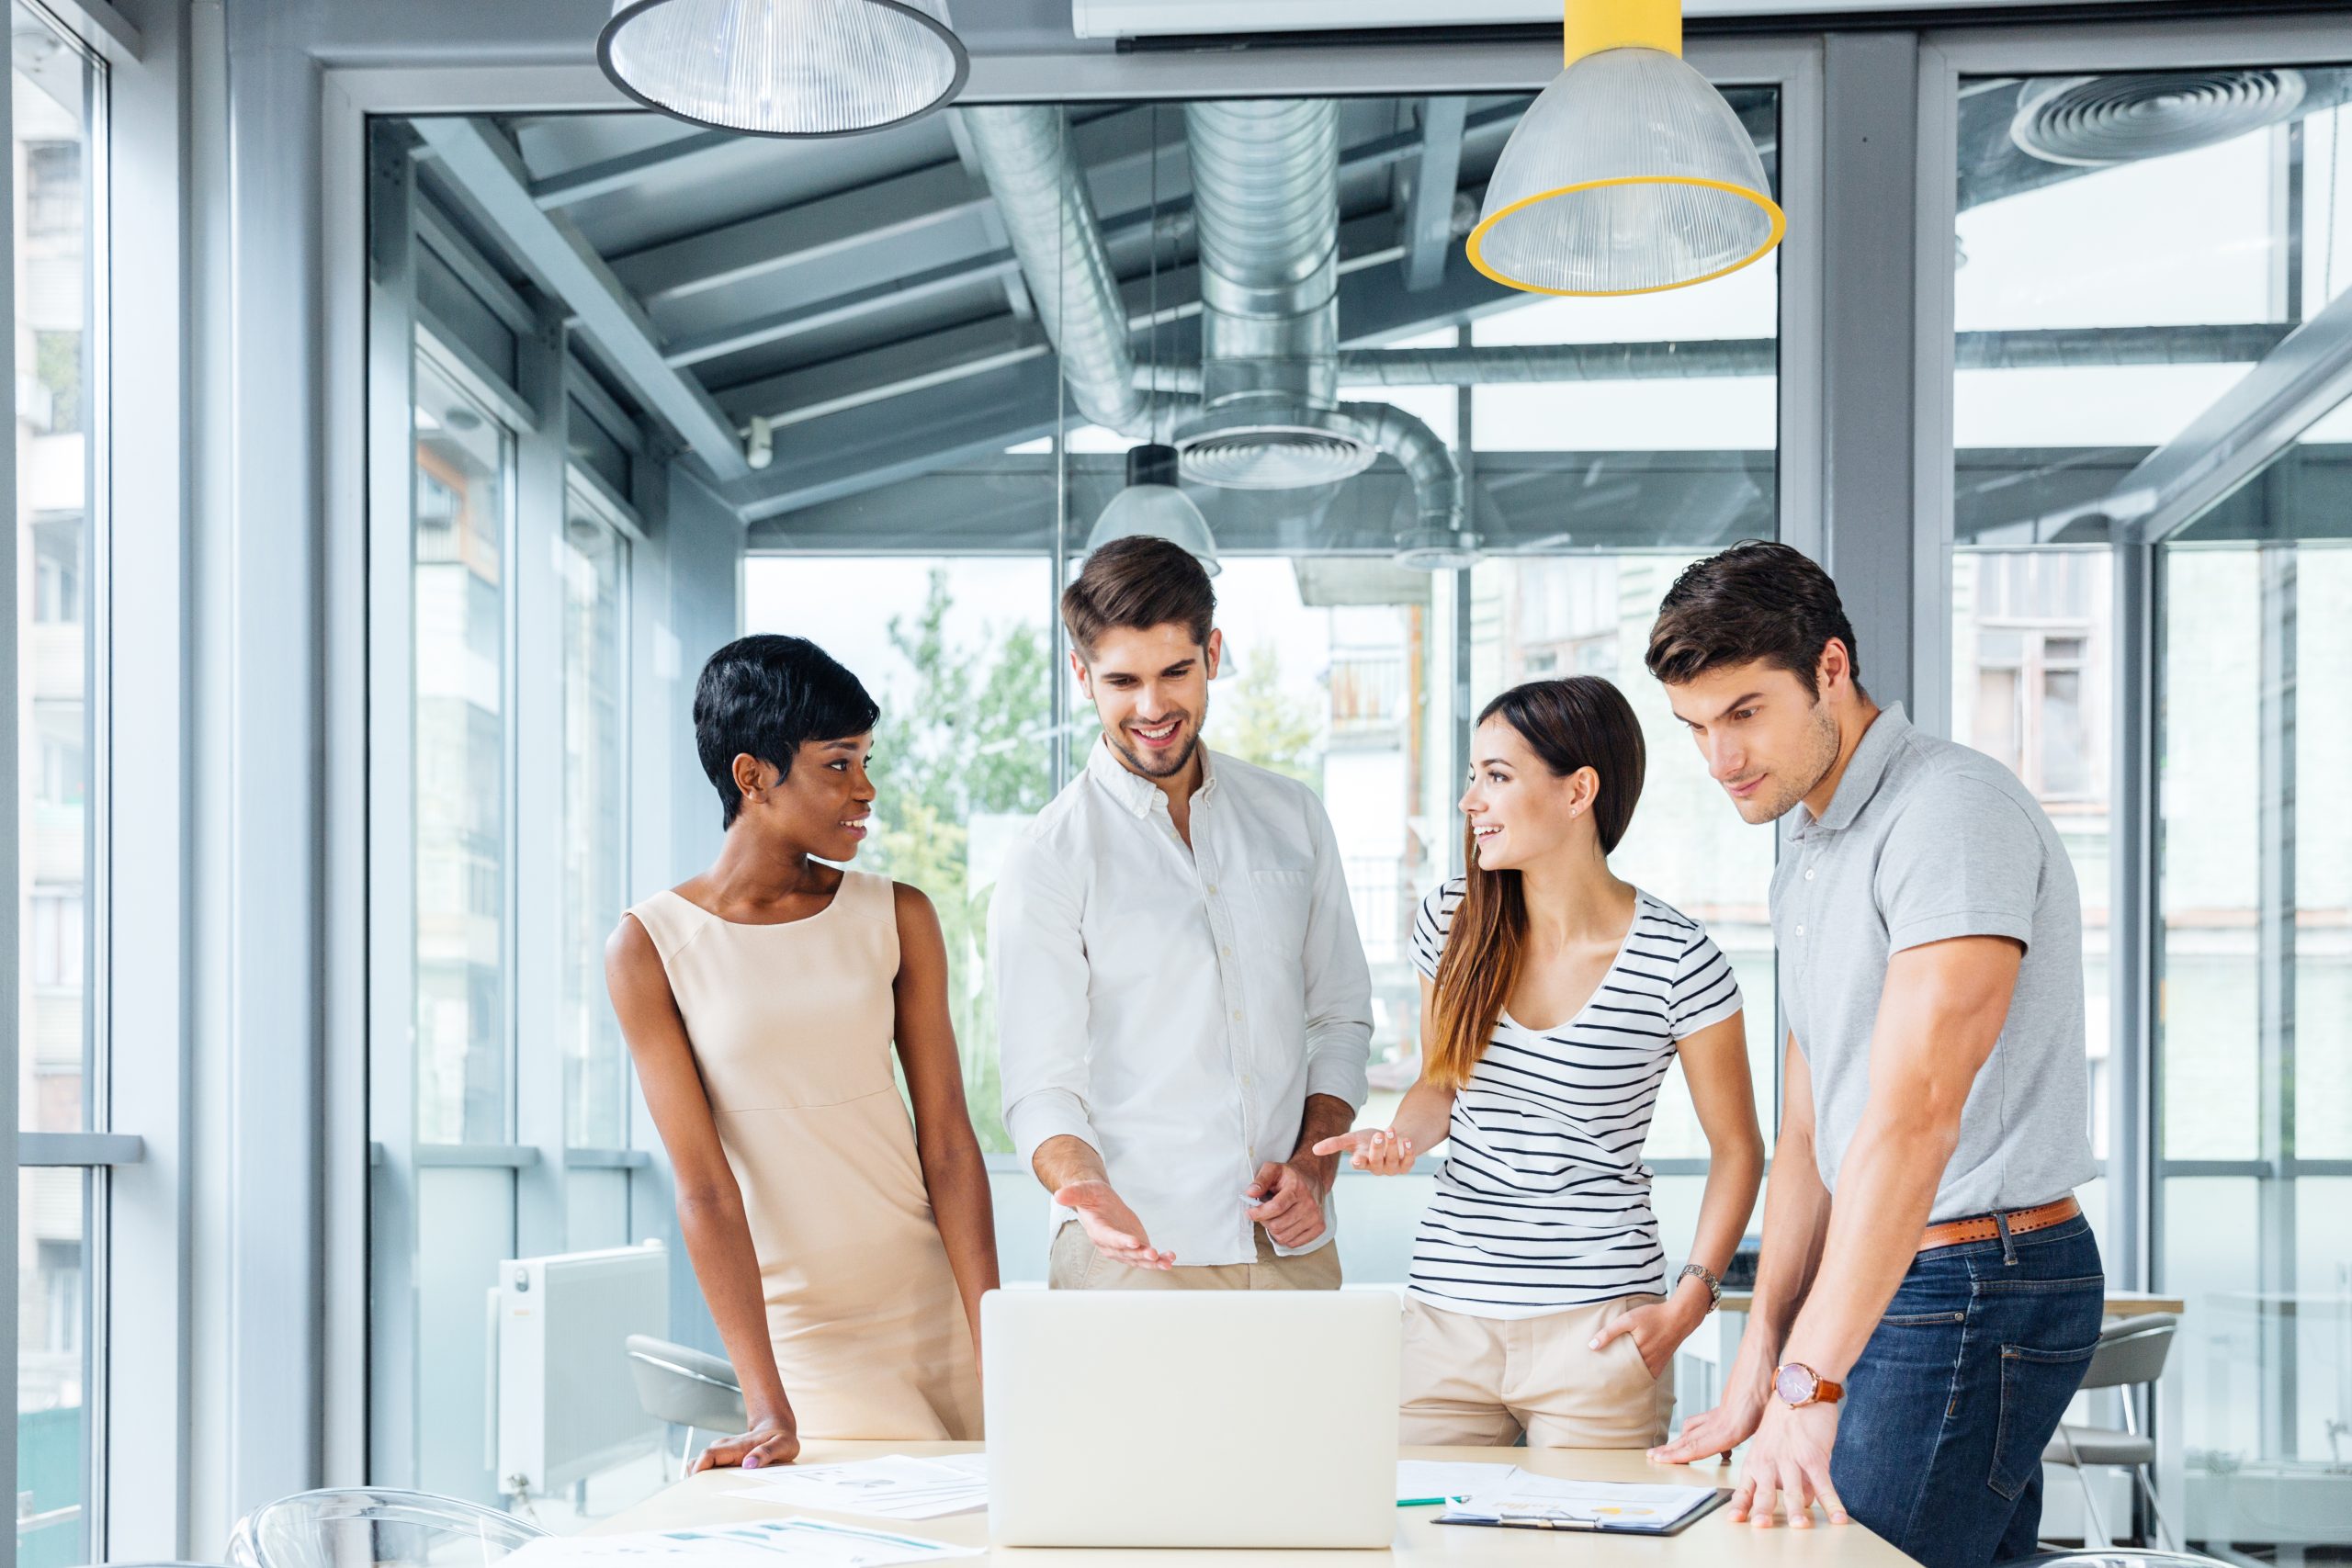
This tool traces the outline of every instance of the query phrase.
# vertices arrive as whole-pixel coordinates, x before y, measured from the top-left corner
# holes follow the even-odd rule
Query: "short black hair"
[[[1080,571],[1064,591],[1060,604],[1065,627],[1080,658],[1091,665],[1095,645],[1103,632],[1114,629],[1147,630],[1166,624],[1183,624],[1194,642],[1205,648],[1213,625],[1216,599],[1208,574],[1199,559],[1177,543],[1157,536],[1137,535],[1114,539],[1090,553]]]
[[[711,655],[698,677],[693,707],[697,750],[704,771],[723,801],[723,826],[732,827],[742,801],[732,776],[733,758],[745,753],[773,764],[786,776],[799,746],[806,741],[853,738],[873,730],[880,708],[854,674],[808,638],[757,633],[732,641]]]
[[[1649,640],[1645,662],[1652,675],[1668,685],[1686,684],[1711,668],[1761,662],[1793,673],[1817,700],[1819,658],[1831,639],[1844,644],[1850,678],[1860,692],[1861,661],[1854,633],[1833,581],[1823,568],[1792,546],[1771,541],[1747,540],[1687,567],[1665,595]]]

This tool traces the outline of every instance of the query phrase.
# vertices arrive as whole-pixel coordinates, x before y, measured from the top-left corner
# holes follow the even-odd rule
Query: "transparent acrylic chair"
[[[548,1533],[509,1515],[463,1500],[379,1487],[308,1491],[268,1504],[245,1517],[234,1529],[225,1559],[232,1568],[490,1568],[522,1546]]]

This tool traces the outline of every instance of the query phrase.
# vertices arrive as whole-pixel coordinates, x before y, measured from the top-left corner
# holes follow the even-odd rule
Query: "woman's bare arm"
[[[751,1468],[791,1461],[798,1449],[795,1418],[776,1366],[768,1331],[760,1269],[737,1182],[727,1160],[682,1018],[653,941],[634,917],[624,917],[607,944],[605,962],[608,989],[649,1108],[672,1164],[682,1235],[702,1292],[743,1392],[751,1431],[711,1446],[695,1468],[739,1464]]]

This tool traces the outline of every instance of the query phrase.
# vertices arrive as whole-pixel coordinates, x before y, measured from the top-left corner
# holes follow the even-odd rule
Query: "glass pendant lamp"
[[[938,0],[616,0],[598,40],[598,62],[616,86],[647,107],[706,127],[774,137],[823,137],[871,130],[913,119],[953,100],[968,75],[968,55],[938,15]]]
[[[1785,215],[1770,197],[1760,157],[1736,114],[1709,82],[1682,59],[1679,0],[1566,0],[1565,71],[1530,107],[1507,142],[1487,188],[1480,220],[1467,240],[1467,257],[1481,273],[1509,287],[1539,293],[1582,296],[1653,292],[1702,282],[1745,266],[1770,253],[1784,234]]]
[[[1152,442],[1131,448],[1126,457],[1126,486],[1107,504],[1089,536],[1086,549],[1090,553],[1114,539],[1136,536],[1156,536],[1171,540],[1194,556],[1212,577],[1220,571],[1214,536],[1198,506],[1178,488],[1179,454],[1173,446]]]

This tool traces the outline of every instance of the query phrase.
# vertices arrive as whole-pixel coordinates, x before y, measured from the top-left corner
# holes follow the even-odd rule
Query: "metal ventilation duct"
[[[2009,134],[2018,149],[2048,163],[2090,167],[2111,165],[2206,147],[2291,118],[2305,97],[2307,82],[2299,71],[2265,69],[2153,73],[2064,78],[2028,85],[2020,94]]]
[[[1186,107],[1202,306],[1202,410],[1175,437],[1187,474],[1210,484],[1250,489],[1296,489],[1344,480],[1371,464],[1378,449],[1337,412],[1338,297],[1338,125],[1336,102],[1291,100],[1198,103]]]
[[[1046,106],[1000,106],[958,109],[1078,407],[1095,424],[1148,439],[1156,418],[1177,417],[1185,472],[1231,488],[1304,489],[1348,479],[1390,450],[1414,479],[1419,522],[1399,543],[1426,562],[1475,551],[1476,539],[1462,533],[1463,485],[1453,454],[1420,421],[1384,404],[1338,406],[1338,161],[1336,105],[1328,101],[1193,105],[1187,109],[1201,284],[1204,362],[1197,371],[1200,400],[1139,389],[1124,303],[1081,173],[1069,153],[1062,110]]]
[[[1153,397],[1136,388],[1129,324],[1118,283],[1082,175],[1068,151],[1064,111],[1057,106],[1013,105],[957,108],[1029,288],[1028,291],[1080,412],[1091,422],[1129,436],[1151,439],[1154,417],[1192,405]]]

